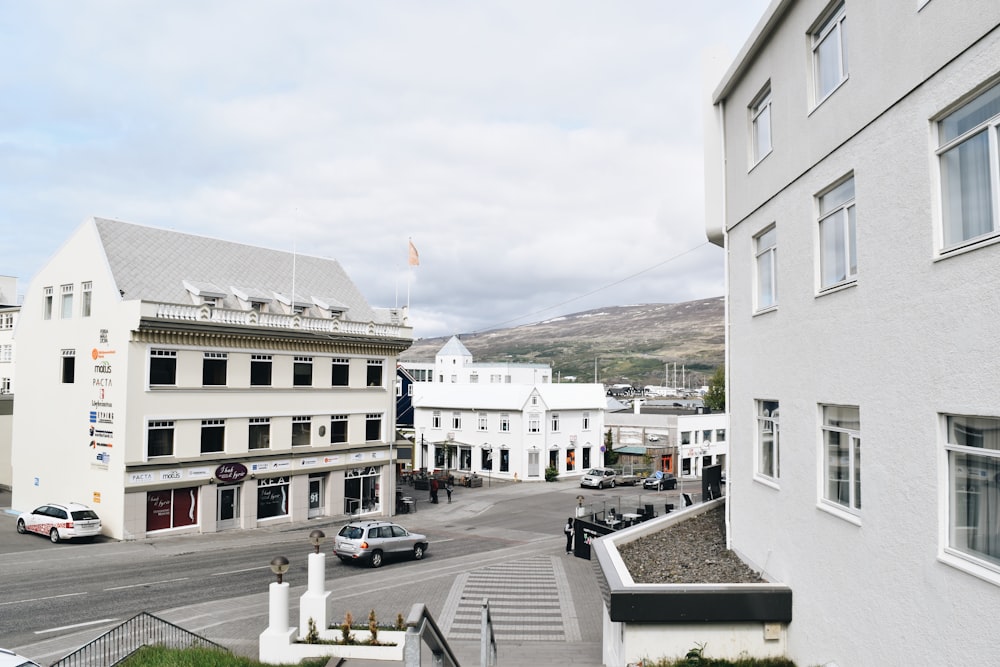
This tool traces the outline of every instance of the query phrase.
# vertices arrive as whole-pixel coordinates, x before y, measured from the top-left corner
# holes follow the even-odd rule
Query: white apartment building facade
[[[993,348],[998,324],[996,287],[1000,278],[1000,4],[992,0],[913,0],[897,2],[775,0],[713,93],[706,148],[707,236],[727,251],[728,406],[730,421],[728,504],[731,548],[767,578],[793,587],[793,620],[784,628],[790,657],[801,665],[978,664],[995,652],[995,624],[1000,608],[1000,359]]]
[[[405,360],[400,363],[413,377],[415,382],[463,384],[543,384],[551,382],[552,375],[551,366],[544,364],[509,362],[475,362],[472,354],[468,349],[457,337],[453,336],[437,353],[433,362],[425,362],[410,360]]]
[[[50,501],[81,501],[96,508],[110,537],[129,539],[168,533],[243,529],[318,516],[389,513],[392,484],[391,446],[395,419],[395,366],[399,353],[413,342],[403,311],[371,308],[336,261],[96,218],[84,223],[38,273],[27,290],[15,334],[20,379],[12,441],[13,507],[22,511]]]
[[[458,472],[514,481],[544,481],[546,467],[555,468],[560,475],[581,475],[590,467],[604,465],[604,408],[606,400],[602,386],[597,384],[484,384],[416,383],[414,387],[415,467],[431,470],[449,469]]]
[[[17,281],[15,277],[0,276],[0,488],[10,488],[12,477],[10,462],[14,399],[13,395],[14,385],[15,358],[13,333],[20,310],[17,297]]]

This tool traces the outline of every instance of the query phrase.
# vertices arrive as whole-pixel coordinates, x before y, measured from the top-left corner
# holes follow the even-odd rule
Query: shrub
[[[545,480],[548,482],[555,481],[558,477],[559,473],[557,468],[553,467],[547,467],[545,470]]]

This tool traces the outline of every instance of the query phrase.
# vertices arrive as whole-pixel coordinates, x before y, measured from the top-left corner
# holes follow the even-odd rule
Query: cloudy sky
[[[703,53],[718,48],[734,56],[766,8],[769,0],[595,0],[259,1],[36,0],[0,4],[0,235],[0,275],[16,275],[20,292],[72,231],[91,215],[338,259],[373,306],[409,305],[416,338],[513,326],[609,305],[683,301],[722,295],[722,251],[704,241],[702,176]],[[407,247],[411,238],[420,255],[420,266],[408,268]]]

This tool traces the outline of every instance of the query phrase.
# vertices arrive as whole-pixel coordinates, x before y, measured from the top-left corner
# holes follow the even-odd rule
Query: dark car
[[[662,473],[658,472],[642,481],[644,489],[665,490],[671,490],[676,488],[677,482],[676,477],[671,473]]]

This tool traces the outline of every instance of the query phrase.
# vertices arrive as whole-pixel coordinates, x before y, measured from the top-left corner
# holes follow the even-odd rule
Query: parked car
[[[48,536],[53,543],[65,540],[81,538],[88,539],[101,534],[101,520],[93,509],[78,503],[48,503],[28,512],[21,513],[17,518],[16,527],[18,533],[32,532]]]
[[[23,656],[17,654],[12,651],[6,649],[0,648],[0,667],[41,667],[38,663],[31,660]]]
[[[662,473],[658,472],[646,478],[643,482],[644,489],[665,490],[671,490],[676,488],[677,482],[676,477],[671,473]]]
[[[601,488],[609,487],[613,488],[616,484],[616,473],[612,470],[608,468],[592,468],[585,473],[581,480],[580,487]]]
[[[428,539],[423,534],[411,533],[399,525],[385,521],[373,521],[354,521],[342,527],[335,539],[333,553],[345,563],[354,562],[366,562],[373,568],[381,567],[386,557],[412,556],[416,560],[422,559],[429,547]]]
[[[657,442],[661,439],[658,435],[654,434],[650,434],[649,436],[648,434],[648,441],[653,442]]]

